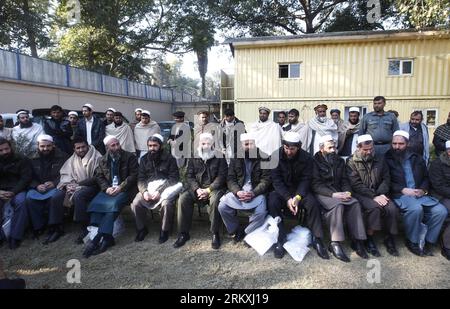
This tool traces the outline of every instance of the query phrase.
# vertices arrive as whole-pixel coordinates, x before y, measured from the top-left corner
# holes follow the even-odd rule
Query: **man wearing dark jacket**
[[[160,204],[160,213],[162,220],[160,232],[159,243],[161,244],[167,241],[172,227],[175,211],[175,203],[177,196],[173,196],[169,199],[164,200],[160,203],[161,195],[166,188],[175,185],[179,180],[179,173],[175,158],[168,152],[163,149],[163,137],[159,134],[155,134],[147,140],[148,147],[148,151],[146,155],[141,158],[138,175],[138,192],[130,206],[135,216],[137,231],[136,242],[143,241],[148,232],[145,222],[148,209],[155,209]],[[157,180],[165,180],[165,183],[155,191],[149,192],[149,183]]]
[[[13,209],[13,214],[11,220],[11,230],[9,240],[10,249],[15,249],[19,246],[24,234],[28,221],[28,214],[25,202],[26,194],[26,190],[32,178],[32,172],[30,160],[18,154],[15,154],[10,141],[0,137],[0,226],[0,247],[6,239],[1,227],[5,222],[3,207],[9,202]]]
[[[263,224],[267,215],[266,198],[271,183],[270,178],[270,169],[264,169],[263,161],[269,156],[262,154],[255,144],[255,137],[251,134],[243,133],[240,138],[244,152],[244,157],[235,158],[230,160],[230,164],[228,170],[228,175],[227,184],[229,192],[220,201],[219,208],[223,221],[229,233],[234,235],[234,242],[238,242],[242,240],[246,234],[250,233]],[[237,217],[237,211],[250,211],[249,225],[245,229],[239,228],[239,220]]]
[[[326,135],[321,137],[319,144],[320,151],[315,154],[314,161],[312,188],[318,200],[325,210],[325,217],[330,227],[331,241],[329,249],[335,257],[345,262],[349,262],[350,260],[343,250],[340,243],[345,240],[344,224],[345,219],[352,241],[352,248],[361,257],[367,259],[368,256],[363,243],[366,238],[366,235],[361,211],[361,207],[358,201],[352,197],[350,184],[346,172],[344,160],[336,154],[336,144],[331,135]]]
[[[219,126],[220,132],[219,136],[221,144],[220,147],[221,150],[227,160],[227,164],[229,164],[231,158],[236,158],[237,152],[238,152],[239,142],[240,135],[245,132],[245,126],[243,122],[236,117],[234,111],[230,109],[226,109],[224,113],[225,117],[221,122]]]
[[[304,207],[306,210],[307,226],[312,231],[313,237],[313,245],[319,256],[324,259],[329,259],[329,256],[322,242],[323,234],[321,218],[321,207],[310,191],[310,186],[312,175],[313,158],[305,151],[301,149],[300,135],[296,132],[285,132],[283,139],[283,145],[279,151],[279,164],[271,173],[274,190],[270,193],[268,201],[269,214],[274,218],[278,216],[283,219],[283,213],[289,211],[292,215],[297,216],[299,207]],[[274,254],[276,258],[282,258],[285,252],[283,245],[286,240],[286,233],[283,220],[278,224],[279,230],[278,241],[274,249]]]
[[[82,109],[83,115],[84,117],[78,121],[76,133],[79,136],[83,138],[87,141],[89,145],[93,145],[103,156],[105,153],[105,147],[103,143],[103,139],[105,136],[105,127],[103,121],[99,119],[93,115],[93,106],[87,102]]]
[[[445,143],[446,147],[446,152],[441,153],[441,155],[431,163],[429,171],[431,185],[431,189],[430,191],[432,195],[439,199],[442,204],[447,208],[449,214],[450,214],[450,144],[450,140]],[[450,260],[450,215],[446,219],[445,225],[446,223],[442,236],[442,249],[441,254],[449,260]]]
[[[204,204],[208,204],[208,210],[210,222],[210,231],[212,234],[212,241],[211,245],[213,249],[219,249],[221,244],[219,235],[219,231],[221,219],[218,209],[219,202],[226,189],[226,184],[227,166],[226,161],[221,154],[217,153],[214,148],[214,138],[212,134],[208,133],[202,133],[199,137],[199,145],[197,149],[197,157],[188,160],[187,169],[187,190],[181,194],[178,203],[178,229],[180,233],[178,238],[174,245],[175,249],[182,246],[190,239],[189,231],[191,227],[194,207],[194,203]]]
[[[64,234],[63,227],[63,222],[64,208],[63,203],[65,195],[64,191],[57,189],[60,177],[60,170],[67,158],[67,154],[56,148],[52,137],[48,135],[40,135],[38,138],[38,153],[32,160],[32,181],[30,185],[30,189],[27,193],[26,203],[29,213],[35,236],[38,237],[43,231],[46,225],[49,225],[48,235],[43,244],[51,243],[56,241]]]
[[[412,253],[421,256],[432,255],[433,244],[437,242],[441,227],[447,216],[447,209],[434,197],[428,195],[429,185],[428,173],[425,162],[421,156],[407,149],[409,138],[409,132],[399,130],[393,133],[392,145],[391,149],[386,153],[386,160],[391,172],[391,195],[400,210],[402,214],[406,235],[406,246]],[[421,239],[421,235],[424,229],[426,230],[424,247],[420,245]]]
[[[54,140],[55,146],[65,153],[72,155],[73,151],[71,143],[71,138],[73,134],[73,131],[69,121],[63,119],[63,109],[57,105],[53,105],[50,110],[51,115],[51,119],[46,119],[44,123],[44,128],[45,134],[52,136]]]
[[[375,243],[373,236],[375,232],[381,230],[383,221],[387,235],[384,241],[386,246],[388,253],[394,256],[398,256],[398,252],[396,248],[394,238],[398,233],[397,221],[398,215],[398,210],[395,204],[388,196],[390,188],[390,172],[383,156],[375,156],[373,138],[369,135],[360,135],[357,140],[357,149],[353,155],[348,158],[347,165],[347,173],[354,193],[354,197],[358,199],[363,208],[366,218],[366,231],[367,235],[366,250],[373,255],[377,257],[381,256]]]
[[[99,226],[97,234],[94,238],[87,246],[82,255],[87,258],[102,253],[115,244],[113,233],[114,223],[124,206],[128,204],[130,200],[136,193],[136,186],[138,170],[137,157],[133,154],[122,150],[118,139],[112,136],[106,136],[103,141],[107,149],[107,153],[101,159],[99,165],[96,169],[94,175],[101,192],[97,194],[90,204],[88,210],[91,220],[91,225]]]

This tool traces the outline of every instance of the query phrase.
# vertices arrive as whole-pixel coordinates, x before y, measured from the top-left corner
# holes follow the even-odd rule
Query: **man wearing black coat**
[[[103,121],[99,119],[93,115],[93,106],[87,102],[82,109],[83,115],[84,117],[78,121],[77,127],[76,134],[81,137],[87,141],[89,145],[93,145],[103,156],[106,152],[103,142],[105,135],[105,127]]]
[[[57,105],[53,105],[50,110],[51,115],[51,119],[46,119],[44,123],[44,129],[45,133],[53,137],[56,147],[62,151],[70,155],[73,153],[71,138],[73,134],[73,131],[69,121],[63,119],[63,111],[61,107]]]

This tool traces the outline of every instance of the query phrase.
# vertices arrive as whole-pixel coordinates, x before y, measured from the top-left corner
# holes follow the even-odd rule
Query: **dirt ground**
[[[223,234],[223,244],[219,251],[211,249],[208,228],[207,216],[195,217],[190,239],[183,248],[175,249],[171,246],[176,238],[176,232],[172,233],[169,241],[162,245],[158,244],[159,217],[150,220],[150,233],[142,243],[134,243],[134,225],[130,214],[125,214],[126,232],[118,237],[115,246],[103,254],[86,259],[82,257],[83,246],[73,244],[78,231],[76,226],[70,225],[66,228],[67,234],[57,242],[44,247],[40,241],[26,239],[18,250],[12,251],[3,246],[0,250],[0,257],[10,277],[21,277],[26,280],[28,288],[46,289],[51,288],[81,288],[85,289],[98,288],[170,288],[181,289],[192,288],[197,289],[212,288],[235,289],[233,288],[255,289],[345,288],[450,288],[450,262],[443,258],[437,248],[434,252],[435,256],[423,258],[413,255],[405,248],[402,236],[397,239],[400,257],[390,257],[379,239],[378,242],[382,257],[378,258],[381,268],[379,283],[369,283],[367,276],[373,267],[353,253],[347,243],[345,249],[352,259],[351,263],[343,263],[333,257],[327,261],[320,259],[314,251],[309,252],[302,263],[295,262],[288,254],[282,260],[274,259],[272,250],[261,257],[252,249],[241,243],[235,245],[227,234]],[[78,259],[81,264],[81,283],[67,283],[67,274],[70,269],[65,266],[70,259]]]

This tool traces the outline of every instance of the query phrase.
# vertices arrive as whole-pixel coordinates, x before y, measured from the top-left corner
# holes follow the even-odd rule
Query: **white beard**
[[[215,156],[215,153],[213,149],[206,150],[206,151],[201,149],[203,148],[199,147],[197,149],[197,153],[200,158],[205,162],[211,159]]]

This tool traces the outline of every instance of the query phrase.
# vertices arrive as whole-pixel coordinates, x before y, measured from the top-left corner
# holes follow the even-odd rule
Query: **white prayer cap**
[[[295,132],[286,132],[283,137],[283,141],[287,143],[293,144],[297,144],[300,143],[300,139],[301,137],[299,133]]]
[[[85,107],[86,107],[93,111],[94,111],[94,108],[92,104],[88,103],[87,103],[82,106]]]
[[[103,140],[104,145],[106,146],[113,140],[117,140],[117,138],[115,136],[111,135],[107,135]]]
[[[144,115],[144,114],[149,116],[150,118],[151,114],[150,111],[146,110],[141,110],[141,114]]]
[[[255,138],[253,134],[249,133],[244,133],[240,135],[240,140],[241,142],[249,140],[255,140]]]
[[[105,111],[112,111],[114,114],[116,111],[116,109],[109,107],[111,108],[109,108]]]
[[[29,111],[25,110],[20,110],[16,113],[17,117],[22,114],[26,114],[29,115]]]
[[[141,108],[136,108],[135,111],[135,113],[139,112],[143,112],[143,109]]]
[[[52,142],[53,144],[54,140],[53,137],[49,135],[43,134],[42,134],[37,137],[37,141],[38,143],[44,141]]]
[[[358,144],[365,143],[363,142],[373,141],[373,138],[368,134],[364,134],[366,135],[362,135],[358,136],[357,143]]]
[[[319,144],[324,144],[326,142],[333,141],[334,143],[334,140],[332,136],[330,135],[323,135],[325,136],[321,136],[319,140]]]
[[[450,147],[450,141],[446,141],[445,145],[446,149],[449,149]]]
[[[155,134],[151,136],[154,137],[160,140],[162,144],[164,141],[164,139],[162,135],[158,134]]]
[[[401,136],[407,139],[408,141],[410,137],[408,132],[402,130],[398,130],[394,132],[393,136]]]
[[[206,132],[201,134],[200,133],[199,140],[205,139],[208,139],[212,141],[214,140],[213,135],[210,133]]]
[[[68,116],[74,116],[78,117],[78,113],[74,111],[70,111],[68,114]]]
[[[352,107],[349,109],[349,113],[353,112],[357,112],[360,113],[360,109],[357,107]]]

